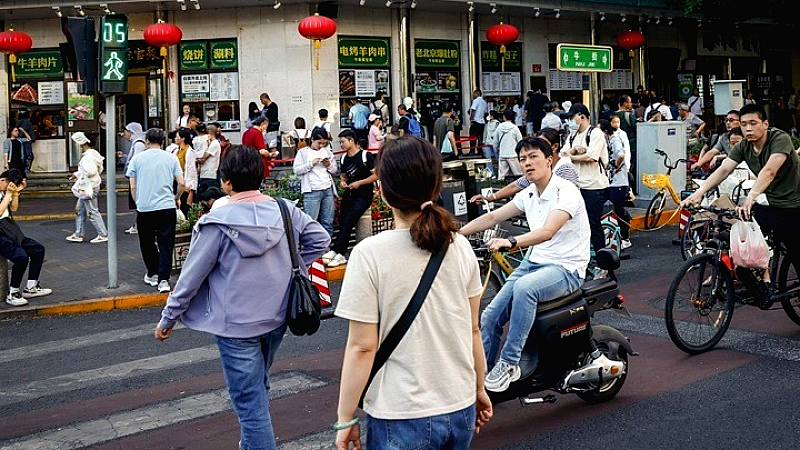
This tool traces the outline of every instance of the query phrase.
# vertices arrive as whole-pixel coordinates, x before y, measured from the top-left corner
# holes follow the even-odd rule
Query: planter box
[[[188,255],[191,236],[191,232],[178,232],[175,237],[175,244],[172,257],[172,271],[179,271],[182,267],[183,263]]]

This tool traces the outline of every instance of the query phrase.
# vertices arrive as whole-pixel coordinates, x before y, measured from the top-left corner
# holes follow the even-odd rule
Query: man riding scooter
[[[516,151],[525,176],[531,182],[530,186],[517,194],[512,201],[497,210],[485,214],[466,225],[460,230],[461,234],[468,235],[488,229],[525,211],[531,232],[503,239],[492,239],[486,246],[493,251],[516,247],[530,247],[525,259],[509,277],[499,292],[483,312],[481,318],[481,333],[489,367],[500,357],[485,379],[486,389],[495,392],[503,392],[522,375],[519,365],[522,352],[534,323],[538,304],[566,295],[581,287],[590,257],[590,229],[584,201],[574,184],[552,173],[552,149],[548,142],[538,138],[525,138],[517,145]],[[509,322],[509,332],[504,346],[499,349],[504,326]]]

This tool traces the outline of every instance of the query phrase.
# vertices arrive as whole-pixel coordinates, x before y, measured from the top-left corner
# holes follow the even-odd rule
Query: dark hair
[[[757,114],[760,120],[767,120],[767,116],[763,107],[757,104],[748,104],[744,106],[739,110],[739,115],[740,119],[747,114]]]
[[[20,185],[23,181],[23,173],[18,169],[12,168],[0,173],[0,178],[3,178],[15,184]]]
[[[207,127],[205,123],[200,123],[196,126],[195,131],[198,133],[206,133],[207,131]]]
[[[262,93],[259,98],[265,98],[269,100],[270,100],[270,98],[268,94],[266,93]]]
[[[742,137],[743,139],[744,137],[743,132],[741,128],[739,127],[735,127],[728,132],[728,138],[731,139],[729,138],[733,135],[737,135]]]
[[[156,128],[151,128],[146,131],[145,136],[146,141],[152,144],[156,144],[160,146],[164,146],[165,136],[163,130]]]
[[[597,125],[604,133],[609,134],[609,135],[614,133],[615,131],[611,125],[609,120],[604,119],[600,119],[602,120],[599,120]]]
[[[453,107],[451,103],[449,102],[442,102],[441,105],[442,112],[447,113],[447,112],[451,112],[453,111]]]
[[[404,104],[400,104],[399,106],[398,104],[398,110],[407,111],[408,111],[405,105]]]
[[[365,149],[367,149],[369,144],[368,145],[368,140],[364,139],[358,139],[357,142],[360,148]]]
[[[548,101],[550,102],[546,102],[543,106],[544,112],[549,113],[555,111],[558,106],[558,103],[554,101]]]
[[[263,179],[264,163],[258,150],[254,148],[246,146],[233,147],[226,152],[220,166],[220,178],[230,182],[232,190],[236,192],[250,191],[259,189]]]
[[[185,143],[189,145],[190,147],[192,144],[192,136],[191,132],[186,129],[179,129],[177,135],[183,139],[184,139]]]
[[[323,108],[318,111],[318,114],[321,119],[329,117],[328,116],[328,110]]]
[[[657,109],[653,109],[649,112],[648,113],[646,119],[649,120],[655,116],[656,114],[660,114],[660,111]]]
[[[560,149],[561,139],[561,135],[558,130],[551,128],[544,128],[539,131],[539,136],[550,142],[551,146],[558,144]]]
[[[200,201],[207,201],[213,199],[215,200],[224,197],[226,194],[219,188],[215,186],[212,186],[203,191],[200,195]]]
[[[728,115],[734,114],[738,117],[740,117],[740,111],[738,110],[731,110],[726,113],[726,117]]]
[[[625,103],[630,100],[631,100],[631,98],[630,96],[626,94],[622,94],[619,98],[619,105],[621,105]]]
[[[550,157],[553,153],[551,146],[549,142],[545,140],[540,138],[535,138],[527,137],[519,141],[515,149],[517,156],[519,156],[520,152],[524,150],[528,150],[539,149],[543,153],[545,157]]]
[[[267,121],[266,117],[262,116],[264,115],[260,115],[256,117],[255,117],[251,122],[254,127],[256,127]]]
[[[512,109],[508,108],[507,107],[504,111],[503,115],[506,120],[512,121],[516,118],[516,114]]]
[[[94,148],[97,144],[98,134],[96,131],[85,131],[84,134],[85,136],[88,140],[87,144],[90,148]]]
[[[19,128],[18,126],[12,125],[8,127],[7,133],[7,137],[10,138],[13,131],[14,130]]]
[[[437,252],[447,243],[452,241],[453,235],[458,229],[457,223],[447,210],[434,204],[421,209],[422,205],[437,198],[443,187],[443,174],[441,153],[429,142],[417,137],[408,135],[386,142],[378,155],[376,166],[376,172],[381,182],[381,192],[388,204],[405,213],[421,212],[411,225],[410,231],[412,240],[419,248],[432,252]]]
[[[576,114],[580,114],[586,117],[591,117],[587,107],[581,103],[575,103],[571,105],[568,114],[570,118],[576,115]]]
[[[256,102],[250,102],[248,106],[248,117],[252,122],[256,118],[261,116],[261,111]]]
[[[30,118],[30,110],[26,107],[20,107],[18,111],[18,119],[20,120]]]
[[[294,127],[297,129],[305,129],[306,127],[306,123],[304,118],[302,117],[297,117],[294,121]]]
[[[171,130],[167,135],[167,139],[169,144],[172,144],[178,132],[178,130]]]
[[[490,110],[489,113],[490,117],[493,119],[499,120],[500,116],[500,114],[498,111],[494,110]]]
[[[338,136],[339,138],[352,140],[358,144],[358,140],[355,133],[350,129],[345,129],[340,132]]]
[[[396,126],[397,126],[398,130],[402,130],[406,133],[410,133],[410,120],[406,117],[401,117],[398,122]]]
[[[311,140],[313,141],[315,140],[328,139],[329,134],[328,133],[324,128],[325,127],[315,127],[311,132]]]
[[[193,114],[190,114],[187,120],[187,122],[190,121],[197,119],[195,120],[200,120],[199,116],[195,115],[197,114],[191,113]]]

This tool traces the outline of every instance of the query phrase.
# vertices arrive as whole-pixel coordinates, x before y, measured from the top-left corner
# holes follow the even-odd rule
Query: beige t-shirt
[[[457,235],[447,254],[417,317],[384,366],[376,375],[365,396],[364,411],[377,419],[412,419],[454,412],[474,404],[476,399],[476,381],[474,369],[472,326],[469,298],[480,295],[482,290],[477,261],[466,238]],[[379,324],[379,338],[382,342],[408,305],[430,258],[430,253],[420,249],[413,243],[408,229],[385,231],[358,244],[351,253],[335,315],[346,319]]]

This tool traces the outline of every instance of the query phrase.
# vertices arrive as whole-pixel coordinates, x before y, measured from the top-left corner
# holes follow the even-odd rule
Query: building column
[[[590,112],[593,123],[597,123],[599,117],[598,114],[599,98],[600,94],[599,85],[598,73],[594,71],[590,73],[590,80],[589,103],[588,107]],[[596,45],[596,25],[595,14],[593,11],[589,13],[590,15],[590,45]]]
[[[468,28],[469,32],[468,45],[468,62],[470,81],[470,93],[479,88],[478,66],[478,62],[477,58],[479,53],[478,46],[479,32],[477,19],[474,12],[468,12]],[[469,94],[467,98],[472,98]]]
[[[412,97],[413,91],[413,82],[411,62],[412,55],[411,54],[410,17],[410,12],[408,8],[398,9],[399,13],[400,70],[400,74],[401,100],[407,97]]]

